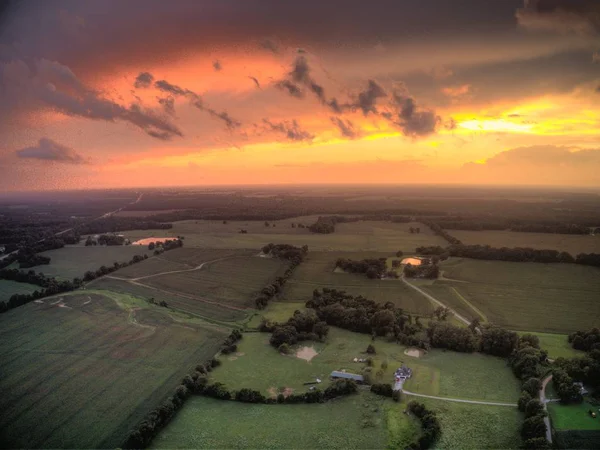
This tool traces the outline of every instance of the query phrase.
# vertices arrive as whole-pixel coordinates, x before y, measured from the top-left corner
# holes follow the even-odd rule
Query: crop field
[[[197,320],[190,320],[167,309],[152,306],[141,300],[104,291],[89,291],[43,299],[43,303],[31,303],[0,315],[0,407],[3,412],[0,416],[0,446],[4,448],[114,448],[120,446],[128,431],[140,421],[146,414],[171,393],[183,375],[198,363],[213,356],[228,331]]]
[[[127,295],[132,295],[144,299],[155,299],[156,302],[165,301],[170,308],[204,318],[210,321],[223,322],[227,323],[231,322],[231,326],[234,326],[236,322],[245,320],[249,312],[241,309],[228,308],[214,301],[209,301],[196,296],[190,296],[156,289],[150,286],[104,277],[95,281],[90,285],[95,289],[104,289]]]
[[[517,408],[449,402],[434,399],[418,398],[417,400],[436,412],[441,423],[442,433],[440,439],[436,444],[436,448],[453,450],[474,449],[513,449],[520,448],[521,442],[519,431],[524,419],[523,414],[519,412]],[[410,400],[410,396],[403,396],[403,403]]]
[[[37,290],[42,289],[38,286],[32,284],[26,283],[17,282],[10,280],[6,280],[2,279],[0,282],[0,301],[7,301],[12,295],[17,294],[28,294],[32,293]]]
[[[558,403],[548,403],[548,410],[552,423],[553,428],[557,430],[600,430],[600,421],[598,417],[594,418],[589,414],[589,410],[595,411],[597,416],[600,416],[599,405],[594,406],[586,401],[582,402],[584,403],[565,405]]]
[[[178,294],[189,295],[207,299],[225,305],[241,308],[255,308],[254,300],[258,293],[277,276],[283,275],[288,263],[274,258],[263,258],[256,256],[235,256],[209,263],[198,270],[160,275],[142,279],[142,283],[158,289]]]
[[[33,269],[37,272],[41,272],[46,275],[66,279],[71,279],[77,277],[82,277],[86,271],[95,271],[103,265],[108,266],[112,266],[116,262],[121,262],[130,261],[134,255],[152,254],[146,247],[134,246],[67,246],[63,248],[42,252],[41,255],[50,257],[51,261],[49,265],[37,266]]]
[[[442,264],[444,276],[455,281],[438,280],[433,285],[422,288],[472,319],[481,312],[488,321],[500,326],[521,331],[534,331],[563,334],[582,329],[587,329],[598,325],[597,319],[600,315],[600,303],[596,301],[600,294],[600,272],[599,268],[569,264],[557,264],[523,263],[461,259],[454,259]]]
[[[541,233],[516,232],[495,230],[481,231],[447,230],[449,233],[460,240],[465,244],[470,244],[489,245],[493,247],[528,247],[538,249],[551,249],[568,252],[574,257],[580,253],[600,253],[600,235],[593,236],[589,235],[572,235]]]
[[[303,393],[308,387],[303,384],[319,378],[327,383],[331,371],[345,369],[349,372],[361,373],[365,363],[354,363],[353,358],[367,358],[365,351],[371,340],[370,336],[351,332],[332,327],[325,343],[307,342],[299,344],[298,348],[312,347],[318,354],[308,361],[292,355],[282,355],[268,343],[269,333],[246,333],[238,346],[238,354],[221,357],[223,365],[212,372],[211,377],[216,381],[222,382],[231,389],[252,388],[261,390],[266,396],[284,387]],[[404,353],[407,347],[382,341],[374,341],[377,353],[374,357],[373,377],[376,382],[392,383],[394,371],[402,364],[406,364],[413,369],[413,376],[405,385],[405,389],[412,392],[445,397],[489,401],[516,402],[519,395],[519,382],[513,375],[503,359],[476,353],[468,354],[432,350],[420,358],[408,356]],[[494,380],[493,389],[489,388],[490,379]],[[381,368],[383,362],[387,362],[387,368]]]
[[[234,248],[259,249],[267,243],[285,243],[298,246],[309,245],[309,250],[320,251],[366,251],[394,253],[398,250],[413,252],[416,247],[424,245],[446,245],[446,241],[432,233],[427,226],[419,223],[397,223],[373,221],[366,221],[338,224],[333,234],[316,234],[309,232],[307,228],[292,228],[290,223],[302,223],[308,226],[316,221],[317,216],[302,217],[270,222],[271,226],[267,227],[261,221],[231,221],[224,225],[221,221],[182,221],[173,223],[173,228],[169,230],[136,230],[125,232],[126,237],[133,240],[155,236],[168,237],[185,236],[185,247],[215,248],[234,249]],[[419,227],[421,231],[418,235],[409,233],[409,227]],[[249,232],[245,234],[238,233],[243,228]]]
[[[137,264],[121,269],[114,275],[119,277],[130,278],[135,278],[148,276],[166,272],[191,269],[196,267],[203,263],[233,256],[249,256],[257,254],[259,251],[248,250],[205,249],[191,248],[183,247],[165,252],[160,255],[155,256]],[[137,247],[145,249],[147,247]]]
[[[191,398],[168,426],[154,439],[151,448],[199,448],[276,449],[336,448],[381,449],[386,447],[387,439],[386,424],[386,411],[380,406],[386,401],[367,392],[321,404],[272,405],[246,404],[200,397]],[[405,422],[410,419],[404,416]],[[408,427],[408,432],[414,431]]]
[[[530,333],[536,335],[539,339],[541,348],[548,351],[548,357],[551,359],[555,359],[561,357],[567,358],[580,357],[584,356],[585,352],[573,348],[568,341],[568,335],[562,334],[554,334],[534,332]]]
[[[340,257],[356,259],[370,258],[389,257],[390,253],[360,252],[309,252],[307,258],[294,272],[293,276],[288,280],[280,297],[282,301],[305,302],[311,298],[313,290],[325,287],[344,290],[353,295],[362,295],[367,298],[382,303],[389,301],[411,313],[422,315],[432,314],[434,308],[429,300],[406,285],[400,279],[376,280],[369,279],[363,274],[355,274],[334,272],[336,259]]]

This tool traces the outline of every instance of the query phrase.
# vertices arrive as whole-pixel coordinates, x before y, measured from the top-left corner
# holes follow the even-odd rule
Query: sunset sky
[[[0,190],[20,190],[152,186],[308,183],[433,183],[600,186],[600,0],[302,0],[189,0],[84,0],[26,1],[7,2],[0,20]]]

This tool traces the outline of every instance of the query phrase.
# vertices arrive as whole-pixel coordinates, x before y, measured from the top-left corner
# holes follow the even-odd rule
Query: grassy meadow
[[[151,448],[200,448],[275,449],[338,448],[375,449],[387,448],[387,417],[383,399],[367,392],[321,404],[273,405],[249,404],[198,397],[191,398],[173,420],[153,441]],[[402,432],[409,435],[417,432],[417,426],[402,414],[396,428],[398,434]]]
[[[306,228],[292,228],[291,223],[302,223],[307,226],[315,222],[318,216],[306,216],[302,217],[270,222],[270,226],[266,227],[262,221],[229,221],[225,224],[221,221],[182,221],[173,223],[173,228],[169,230],[136,230],[123,232],[129,239],[134,240],[155,236],[160,237],[170,237],[185,236],[185,247],[233,249],[240,248],[257,250],[269,243],[285,243],[298,246],[309,245],[309,250],[320,251],[365,251],[394,253],[398,250],[411,253],[417,246],[428,245],[445,245],[445,241],[431,232],[425,225],[418,223],[396,223],[369,221],[346,223],[336,225],[336,232],[332,234],[313,234]],[[420,227],[421,234],[409,234],[409,227]],[[249,232],[245,234],[238,233],[243,228]]]
[[[43,299],[41,303],[30,303],[0,315],[0,407],[0,448],[114,448],[120,446],[128,431],[167,396],[171,394],[178,382],[191,368],[215,354],[228,330],[177,314],[167,309],[152,306],[138,299],[105,291],[88,290]]]
[[[469,318],[484,316],[486,320],[497,325],[521,331],[534,331],[560,334],[593,327],[598,325],[597,319],[600,315],[600,303],[596,300],[600,295],[600,268],[570,264],[551,264],[453,259],[441,265],[445,277],[450,280],[437,280],[431,285],[422,288]]]
[[[589,235],[574,235],[543,233],[516,232],[496,230],[477,231],[457,230],[448,230],[452,236],[456,237],[465,244],[476,245],[489,245],[493,247],[528,247],[538,249],[551,249],[568,252],[574,257],[580,253],[600,253],[600,235],[593,236]]]
[[[436,444],[435,448],[447,450],[480,449],[516,449],[521,447],[521,441],[519,430],[524,419],[523,414],[516,408],[497,406],[457,403],[425,398],[416,399],[436,412],[441,424],[442,432],[440,439]],[[408,401],[411,397],[405,396],[403,401]]]
[[[548,404],[548,410],[552,423],[553,428],[560,431],[567,430],[600,430],[600,421],[598,417],[594,418],[589,414],[589,410],[595,411],[597,416],[600,416],[599,405],[595,406],[585,401],[583,403],[577,404],[564,405],[557,402]]]
[[[103,265],[108,266],[112,266],[116,262],[121,262],[130,261],[134,255],[153,254],[146,247],[134,246],[66,246],[62,248],[43,252],[39,254],[52,258],[49,265],[37,266],[33,268],[36,272],[41,272],[48,276],[66,279],[71,279],[77,277],[82,277],[86,271],[95,271]]]
[[[400,279],[374,280],[369,279],[363,274],[353,274],[334,271],[336,261],[339,257],[354,259],[389,257],[392,253],[372,252],[309,252],[305,260],[295,271],[293,275],[288,281],[283,291],[279,296],[282,301],[305,302],[311,298],[314,289],[321,289],[325,287],[344,290],[353,295],[361,295],[372,300],[384,303],[389,301],[411,313],[422,315],[432,314],[434,308],[429,300],[406,285]]]
[[[308,388],[302,384],[320,378],[326,386],[331,371],[344,369],[349,372],[361,373],[366,364],[353,362],[353,358],[366,358],[366,348],[372,342],[370,336],[351,332],[332,327],[325,342],[303,342],[296,348],[312,347],[318,354],[308,361],[292,355],[282,355],[269,345],[269,333],[246,333],[238,346],[238,353],[221,357],[223,365],[212,372],[211,379],[225,384],[229,389],[252,388],[261,390],[265,395],[273,395],[285,387],[302,393]],[[402,364],[406,364],[413,369],[413,376],[405,385],[405,389],[412,392],[444,397],[503,402],[516,402],[520,392],[518,383],[503,359],[477,353],[469,354],[432,350],[420,358],[408,356],[404,353],[406,347],[381,340],[373,342],[377,351],[372,372],[374,382],[392,383],[394,371]],[[488,386],[492,378],[494,380],[493,389]],[[381,368],[384,361],[388,368]]]
[[[568,335],[562,334],[556,334],[533,332],[529,334],[535,334],[539,339],[540,347],[548,352],[548,357],[551,359],[556,359],[560,357],[569,358],[585,356],[585,352],[573,348],[568,341]]]
[[[34,292],[34,291],[42,289],[41,287],[31,284],[27,283],[23,283],[10,280],[6,280],[2,279],[0,282],[0,301],[7,301],[12,295],[17,294],[29,294]]]

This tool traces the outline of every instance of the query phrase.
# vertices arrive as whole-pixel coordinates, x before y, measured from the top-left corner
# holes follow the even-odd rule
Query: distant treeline
[[[258,309],[264,309],[272,298],[280,292],[287,281],[292,275],[297,266],[302,263],[308,252],[308,246],[298,247],[287,244],[274,244],[270,243],[262,248],[263,254],[269,254],[275,257],[289,261],[289,266],[282,277],[278,277],[271,283],[264,288],[255,300],[255,304]]]
[[[433,222],[424,218],[419,218],[418,221],[424,224],[430,228],[435,234],[441,237],[446,240],[449,244],[454,245],[461,245],[462,243],[460,240],[452,236],[443,229],[437,222]]]
[[[590,234],[594,231],[594,227],[570,223],[553,222],[547,223],[541,223],[533,221],[529,222],[503,219],[499,218],[495,219],[475,217],[446,217],[444,218],[435,219],[435,223],[443,229],[452,230],[468,230],[473,231],[496,230],[509,230],[515,232],[546,233],[553,234],[561,234],[584,235]]]
[[[450,256],[477,259],[522,262],[561,263],[572,263],[576,261],[569,253],[546,249],[542,250],[530,248],[496,248],[488,246],[476,245],[451,245],[448,249]]]
[[[77,232],[83,235],[90,234],[114,233],[119,231],[142,230],[163,230],[170,229],[174,226],[172,224],[145,218],[135,217],[121,217],[112,216],[104,218],[98,219],[76,227]]]

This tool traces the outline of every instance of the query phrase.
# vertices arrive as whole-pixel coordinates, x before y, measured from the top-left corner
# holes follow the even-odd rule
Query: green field
[[[441,424],[442,434],[435,447],[439,449],[516,449],[521,447],[521,441],[519,431],[524,418],[517,408],[458,403],[421,398],[417,400],[436,412]],[[405,396],[406,401],[411,397]]]
[[[566,358],[581,357],[585,355],[585,352],[579,350],[575,350],[568,342],[568,335],[560,334],[555,334],[532,332],[531,334],[538,336],[540,343],[540,347],[548,352],[548,357],[551,359],[556,359],[560,357]]]
[[[285,261],[273,258],[263,258],[256,256],[235,256],[209,263],[198,270],[159,275],[141,280],[142,284],[173,293],[187,295],[218,302],[219,304],[242,308],[255,308],[254,300],[263,288],[285,272],[287,265]]]
[[[551,249],[568,252],[574,257],[580,253],[600,253],[600,235],[593,236],[589,235],[573,235],[542,233],[532,233],[491,230],[487,231],[476,231],[448,230],[449,233],[460,240],[465,244],[476,245],[489,245],[493,247],[528,247],[538,249]]]
[[[597,319],[600,315],[600,304],[597,300],[600,295],[600,268],[570,264],[551,264],[472,260],[468,259],[453,258],[441,266],[445,277],[455,281],[439,280],[424,289],[468,318],[473,318],[479,315],[477,311],[484,315],[487,320],[497,325],[521,331],[534,331],[563,334],[582,329],[588,329],[600,324]]]
[[[131,295],[146,299],[154,298],[157,302],[166,301],[169,306],[183,312],[199,316],[207,320],[221,322],[231,322],[228,326],[236,326],[236,322],[245,320],[248,315],[248,311],[242,309],[227,307],[215,301],[206,300],[198,297],[158,290],[152,287],[105,277],[96,280],[88,286],[98,289],[105,289],[127,295]]]
[[[17,282],[14,281],[1,279],[0,282],[0,301],[7,301],[12,295],[17,294],[28,294],[32,293],[37,290],[41,290],[42,288],[33,284]]]
[[[366,392],[321,404],[273,405],[249,404],[198,397],[191,398],[173,420],[153,441],[151,448],[197,448],[278,449],[284,448],[303,449],[312,448],[381,449],[387,446],[387,421],[385,400]],[[416,425],[410,423],[407,416],[399,417],[406,423],[395,427],[406,434],[414,433]]]
[[[12,310],[0,316],[0,421],[0,448],[112,448],[120,446],[128,431],[167,396],[171,394],[183,375],[197,364],[211,357],[218,349],[228,330],[157,307],[137,299],[104,291],[89,290],[44,299],[42,303],[31,303]]]
[[[148,276],[166,272],[191,269],[196,267],[203,263],[233,256],[249,256],[256,255],[260,250],[258,249],[254,250],[250,249],[246,250],[239,249],[235,250],[219,249],[204,249],[183,247],[165,252],[158,256],[153,257],[134,265],[121,269],[114,275],[119,277],[130,278],[134,278]],[[136,248],[145,249],[145,246]]]
[[[600,430],[600,405],[596,404],[596,406],[584,401],[583,403],[577,404],[564,405],[557,402],[548,404],[548,410],[552,423],[553,428],[557,430]],[[593,419],[589,413],[589,410],[596,412],[597,417]]]
[[[147,247],[133,246],[67,246],[63,248],[42,252],[41,255],[50,257],[51,261],[49,265],[38,266],[33,269],[37,272],[41,272],[48,276],[69,279],[77,277],[82,277],[86,271],[95,271],[103,265],[108,266],[112,266],[116,262],[129,262],[135,254],[152,256]]]
[[[429,300],[403,283],[400,279],[374,280],[369,279],[363,274],[355,274],[339,272],[334,272],[336,260],[340,257],[354,259],[389,257],[391,253],[363,252],[309,252],[305,260],[295,271],[293,275],[288,281],[283,291],[279,296],[282,301],[305,302],[311,298],[314,289],[321,289],[325,287],[344,290],[353,295],[362,295],[367,298],[382,303],[389,301],[411,313],[422,315],[432,314],[434,308]]]
[[[185,237],[185,246],[190,247],[231,249],[235,248],[258,249],[269,243],[285,243],[298,246],[309,245],[309,250],[320,251],[377,251],[394,253],[398,250],[411,253],[416,247],[424,245],[446,245],[445,241],[431,232],[425,225],[418,223],[400,223],[365,221],[337,224],[335,234],[316,234],[309,232],[307,228],[292,228],[290,223],[302,223],[308,226],[316,221],[316,216],[302,217],[270,222],[276,226],[265,227],[263,221],[229,221],[226,225],[219,221],[182,221],[173,223],[173,228],[169,230],[134,230],[123,233],[132,241],[148,237],[175,237],[181,235]],[[410,226],[421,228],[421,234],[409,234]],[[248,229],[248,234],[239,234],[240,229]]]
[[[239,344],[237,354],[221,357],[223,365],[212,372],[213,380],[223,382],[229,389],[254,388],[271,395],[284,387],[303,392],[308,388],[302,384],[320,378],[326,384],[331,371],[345,369],[349,372],[360,373],[365,364],[352,362],[354,358],[366,358],[365,350],[371,342],[370,336],[351,332],[332,327],[325,343],[309,342],[302,343],[298,348],[311,347],[319,353],[310,362],[292,355],[287,356],[281,355],[268,342],[270,335],[266,333],[246,333]],[[404,355],[406,347],[378,340],[373,343],[378,353],[374,356],[373,381],[391,383],[395,369],[404,363],[413,369],[413,377],[404,385],[407,391],[444,397],[503,402],[516,402],[520,392],[518,380],[514,377],[503,359],[477,353],[466,354],[433,350],[419,358]],[[381,376],[375,375],[385,360],[388,364],[387,369],[382,370]]]

